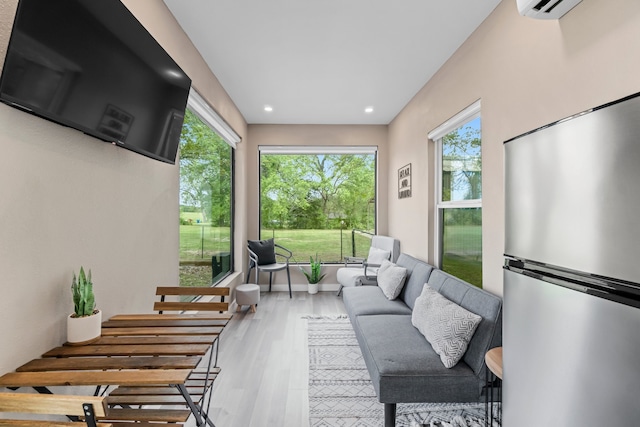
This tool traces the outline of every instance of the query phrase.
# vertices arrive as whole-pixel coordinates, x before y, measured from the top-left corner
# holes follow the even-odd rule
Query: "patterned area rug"
[[[334,317],[308,317],[309,377],[309,401],[310,427],[384,427],[383,405],[377,399],[351,324],[346,317],[339,315]],[[446,403],[444,404],[398,404],[396,424],[399,427],[431,426],[436,427],[485,427],[484,415],[485,411],[484,403]],[[493,427],[500,427],[498,423],[494,423]]]

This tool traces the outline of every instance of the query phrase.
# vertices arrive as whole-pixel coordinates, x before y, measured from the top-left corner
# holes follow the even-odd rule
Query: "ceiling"
[[[502,0],[163,0],[167,5],[241,112],[248,123],[307,124],[388,124]],[[373,107],[373,112],[365,113],[365,107]],[[272,106],[272,112],[265,111],[265,106]]]

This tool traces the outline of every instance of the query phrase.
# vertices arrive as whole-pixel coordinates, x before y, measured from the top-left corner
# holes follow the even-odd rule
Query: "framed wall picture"
[[[398,170],[398,198],[400,199],[407,198],[411,197],[411,162]]]

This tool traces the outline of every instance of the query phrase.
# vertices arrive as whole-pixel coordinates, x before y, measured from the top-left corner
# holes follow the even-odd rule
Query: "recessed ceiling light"
[[[372,113],[374,110],[375,109],[371,106],[365,108],[365,113]]]
[[[268,112],[272,112],[273,111],[273,107],[269,105],[265,105],[264,107],[264,111]]]

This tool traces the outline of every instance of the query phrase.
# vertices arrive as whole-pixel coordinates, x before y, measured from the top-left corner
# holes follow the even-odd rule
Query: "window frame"
[[[443,144],[443,137],[477,118],[481,118],[481,100],[478,100],[433,130],[428,134],[428,138],[435,143],[435,160],[435,219],[433,244],[434,252],[434,262],[438,269],[442,267],[443,244],[442,239],[444,224],[444,209],[477,208],[482,209],[482,199],[442,201],[443,186],[442,179],[443,172],[442,168]],[[481,146],[480,156],[483,157],[483,151]]]
[[[378,233],[378,201],[379,199],[378,194],[379,164],[378,157],[379,151],[378,146],[372,146],[346,145],[342,146],[330,145],[307,146],[303,145],[258,145],[258,182],[257,203],[258,209],[257,228],[259,238],[267,238],[261,236],[262,228],[262,203],[261,199],[262,189],[262,182],[261,167],[263,155],[311,155],[315,154],[330,155],[366,154],[374,156],[374,197],[375,201],[374,212],[374,234]],[[296,260],[295,263],[299,265],[310,264],[306,260]],[[333,264],[331,262],[326,264]]]
[[[235,216],[235,165],[237,145],[243,140],[233,129],[195,89],[191,87],[186,107],[208,126],[215,133],[223,139],[231,148],[231,154],[230,163],[231,167],[230,174],[231,179],[230,186],[231,190],[230,199],[230,262],[230,267],[229,272],[220,278],[214,283],[212,282],[209,286],[214,287],[235,272],[234,252]],[[180,174],[179,157],[177,163],[179,168],[178,175],[180,180]]]

